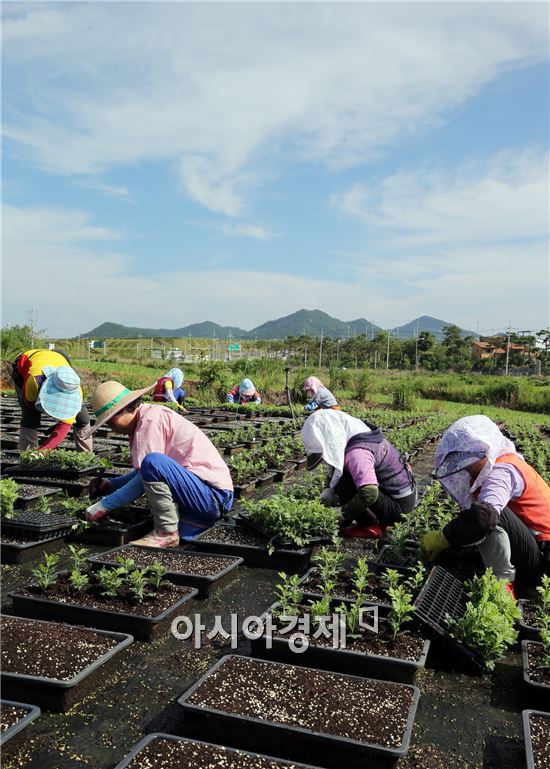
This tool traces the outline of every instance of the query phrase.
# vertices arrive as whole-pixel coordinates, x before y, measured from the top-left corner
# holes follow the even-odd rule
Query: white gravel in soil
[[[409,708],[413,697],[413,690],[400,684],[349,677],[341,674],[239,657],[230,657],[199,686],[187,700],[188,703],[287,725],[389,747],[401,746]]]

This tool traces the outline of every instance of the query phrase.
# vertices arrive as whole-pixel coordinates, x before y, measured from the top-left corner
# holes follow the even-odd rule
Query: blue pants
[[[195,535],[212,526],[219,518],[222,512],[227,512],[231,509],[233,502],[233,492],[228,490],[220,490],[210,485],[172,459],[160,453],[155,452],[147,455],[143,460],[141,466],[141,474],[143,482],[162,482],[167,484],[178,507],[180,516],[179,529],[180,538],[191,541]]]

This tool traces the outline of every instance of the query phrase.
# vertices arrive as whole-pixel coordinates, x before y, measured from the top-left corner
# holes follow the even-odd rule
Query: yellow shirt
[[[22,389],[24,400],[31,404],[35,405],[40,387],[43,383],[44,379],[44,375],[43,371],[46,366],[56,367],[63,366],[69,366],[67,359],[54,350],[38,349],[25,351],[25,356],[30,357],[30,367],[26,369],[26,373],[24,377]],[[76,416],[58,421],[68,424],[74,424]],[[82,390],[80,387],[80,393],[82,397]]]

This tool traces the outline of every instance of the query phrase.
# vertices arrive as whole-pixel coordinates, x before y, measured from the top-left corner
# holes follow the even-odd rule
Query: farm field
[[[344,540],[336,551],[329,543],[335,527],[332,511],[316,503],[323,479],[303,470],[303,453],[297,433],[304,418],[301,403],[293,420],[280,381],[270,389],[269,404],[251,409],[225,407],[214,400],[212,385],[192,385],[190,419],[206,432],[226,458],[240,495],[228,519],[200,536],[195,548],[180,547],[181,554],[243,558],[219,583],[213,582],[206,595],[194,594],[175,612],[192,618],[199,613],[205,628],[200,649],[193,648],[193,639],[179,640],[170,633],[170,618],[149,635],[134,631],[135,639],[105,664],[104,672],[57,712],[35,692],[43,713],[2,748],[5,769],[75,769],[80,766],[113,769],[145,734],[160,732],[262,752],[251,735],[236,729],[228,731],[188,715],[178,699],[224,655],[238,654],[251,661],[264,659],[257,640],[246,638],[240,625],[234,640],[223,635],[206,636],[218,616],[225,631],[232,633],[232,617],[260,616],[281,599],[291,606],[297,583],[313,567],[325,569],[335,562],[346,564],[348,576],[338,584],[350,603],[373,601],[367,588],[357,588],[366,573],[370,584],[378,579],[378,544],[370,540]],[[415,685],[419,697],[408,749],[396,765],[400,769],[521,769],[526,767],[521,712],[535,704],[522,681],[522,659],[519,637],[482,672],[471,664],[471,659],[413,620],[399,629],[404,638],[432,639],[424,662],[411,673],[382,662],[358,668],[357,676],[402,682],[391,686]],[[550,481],[550,415],[542,413],[416,397],[412,410],[392,409],[390,388],[360,402],[349,388],[338,393],[348,412],[380,425],[393,444],[411,459],[421,498],[415,517],[389,535],[388,544],[410,546],[427,528],[447,519],[454,511],[430,476],[437,439],[449,424],[462,415],[485,412],[513,437],[526,458]],[[148,522],[146,505],[128,513],[128,518],[86,527],[74,524],[89,503],[86,496],[86,467],[51,468],[57,491],[33,474],[32,463],[21,478],[49,494],[50,508],[70,517],[71,525],[55,538],[34,542],[7,535],[2,538],[2,613],[57,621],[63,617],[46,602],[38,612],[25,594],[44,577],[47,587],[32,590],[30,598],[44,597],[60,570],[67,569],[95,582],[100,564],[116,564],[116,557],[101,555],[127,542],[132,521]],[[132,387],[144,386],[157,374],[150,368],[114,363],[95,363],[87,368],[86,394],[95,381],[113,377]],[[112,604],[118,619],[108,626],[97,624],[99,615],[86,620],[83,613],[73,615],[75,624],[125,634],[138,625],[126,615],[145,613],[136,592],[129,605]],[[129,458],[120,440],[106,432],[97,436],[95,448],[107,474],[122,471]],[[281,761],[316,756],[314,766],[333,767],[330,751],[305,752],[298,735],[278,747]],[[2,440],[8,440],[17,434],[17,409],[13,397],[6,393],[2,399]],[[429,573],[421,570],[401,579],[401,591],[417,597]],[[381,576],[375,600],[389,606],[395,600]],[[290,664],[315,669],[319,658],[291,654]],[[83,603],[85,587],[72,586],[70,604]],[[14,459],[2,451],[3,474]],[[338,670],[341,663],[322,662],[324,670]],[[348,764],[365,760],[351,752]],[[306,592],[303,607],[317,599]],[[45,501],[34,504],[47,517]],[[13,563],[14,553],[24,561]]]

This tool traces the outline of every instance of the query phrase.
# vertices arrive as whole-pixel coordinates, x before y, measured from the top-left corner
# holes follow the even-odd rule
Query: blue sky
[[[362,316],[383,327],[393,327],[425,313],[482,332],[505,327],[540,329],[549,323],[548,240],[548,9],[545,3],[112,3],[3,3],[2,118],[3,148],[3,323],[25,323],[31,306],[49,335],[84,332],[106,320],[145,327],[177,327],[206,319],[247,329],[302,308],[321,309],[346,321]]]

